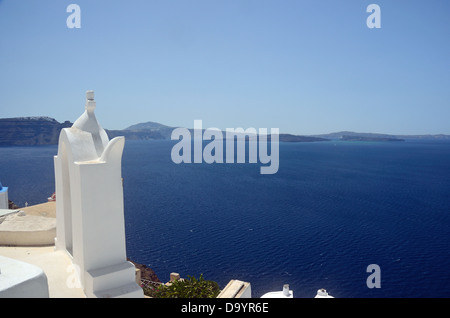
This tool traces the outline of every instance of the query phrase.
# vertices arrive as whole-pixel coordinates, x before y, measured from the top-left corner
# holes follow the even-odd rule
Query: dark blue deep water
[[[450,297],[450,143],[424,142],[351,142],[280,143],[280,169],[275,175],[260,175],[260,164],[173,164],[170,155],[173,141],[127,141],[123,157],[123,166],[127,251],[131,260],[151,266],[162,281],[168,281],[170,272],[179,272],[183,277],[204,275],[206,279],[216,280],[222,288],[231,278],[251,282],[253,297],[258,297],[267,292],[282,289],[283,284],[289,283],[295,297],[314,297],[318,288],[326,288],[334,297]],[[20,206],[44,202],[54,191],[53,155],[58,151],[56,146],[0,148],[0,181],[9,188],[9,197]],[[370,274],[366,270],[369,264],[378,264],[381,270],[381,288],[367,288],[366,280]]]

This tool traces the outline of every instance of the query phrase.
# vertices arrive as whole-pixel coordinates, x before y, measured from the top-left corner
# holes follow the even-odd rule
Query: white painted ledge
[[[218,298],[251,298],[251,287],[250,283],[241,281],[239,280],[231,280],[220,293],[217,297]]]
[[[5,216],[0,224],[0,245],[25,246],[32,246],[53,245],[56,234],[56,219],[46,217],[31,215],[22,215],[20,213],[15,213]]]

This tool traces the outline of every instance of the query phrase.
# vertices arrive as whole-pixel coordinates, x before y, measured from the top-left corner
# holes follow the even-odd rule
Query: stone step
[[[135,283],[130,283],[128,284],[116,287],[111,289],[98,291],[94,293],[95,297],[100,298],[142,298],[143,296],[143,291],[141,287]]]
[[[88,297],[118,297],[120,290],[123,290],[124,293],[128,293],[128,289],[132,291],[137,288],[142,292],[142,288],[135,283],[135,266],[131,263],[127,261],[123,261],[125,262],[113,265],[93,270],[87,271],[85,277],[85,292]],[[105,295],[109,294],[117,296],[99,296],[97,295]],[[127,288],[123,288],[123,286],[128,286]],[[133,286],[137,287],[130,289]]]

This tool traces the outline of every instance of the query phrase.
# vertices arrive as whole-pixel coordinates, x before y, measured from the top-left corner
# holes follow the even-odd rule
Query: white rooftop
[[[289,289],[289,285],[288,284],[284,284],[286,285],[283,285],[283,289],[282,291],[268,292],[261,296],[261,298],[293,298],[293,291]]]
[[[315,298],[334,298],[333,296],[329,295],[327,291],[323,288],[318,290],[316,295]]]

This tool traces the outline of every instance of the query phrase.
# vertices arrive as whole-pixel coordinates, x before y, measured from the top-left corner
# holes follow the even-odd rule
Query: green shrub
[[[188,276],[188,279],[179,280],[172,282],[171,286],[161,285],[159,287],[151,288],[144,288],[145,295],[155,298],[216,298],[220,292],[219,286],[216,281],[205,280],[202,273],[198,279],[192,276]]]

